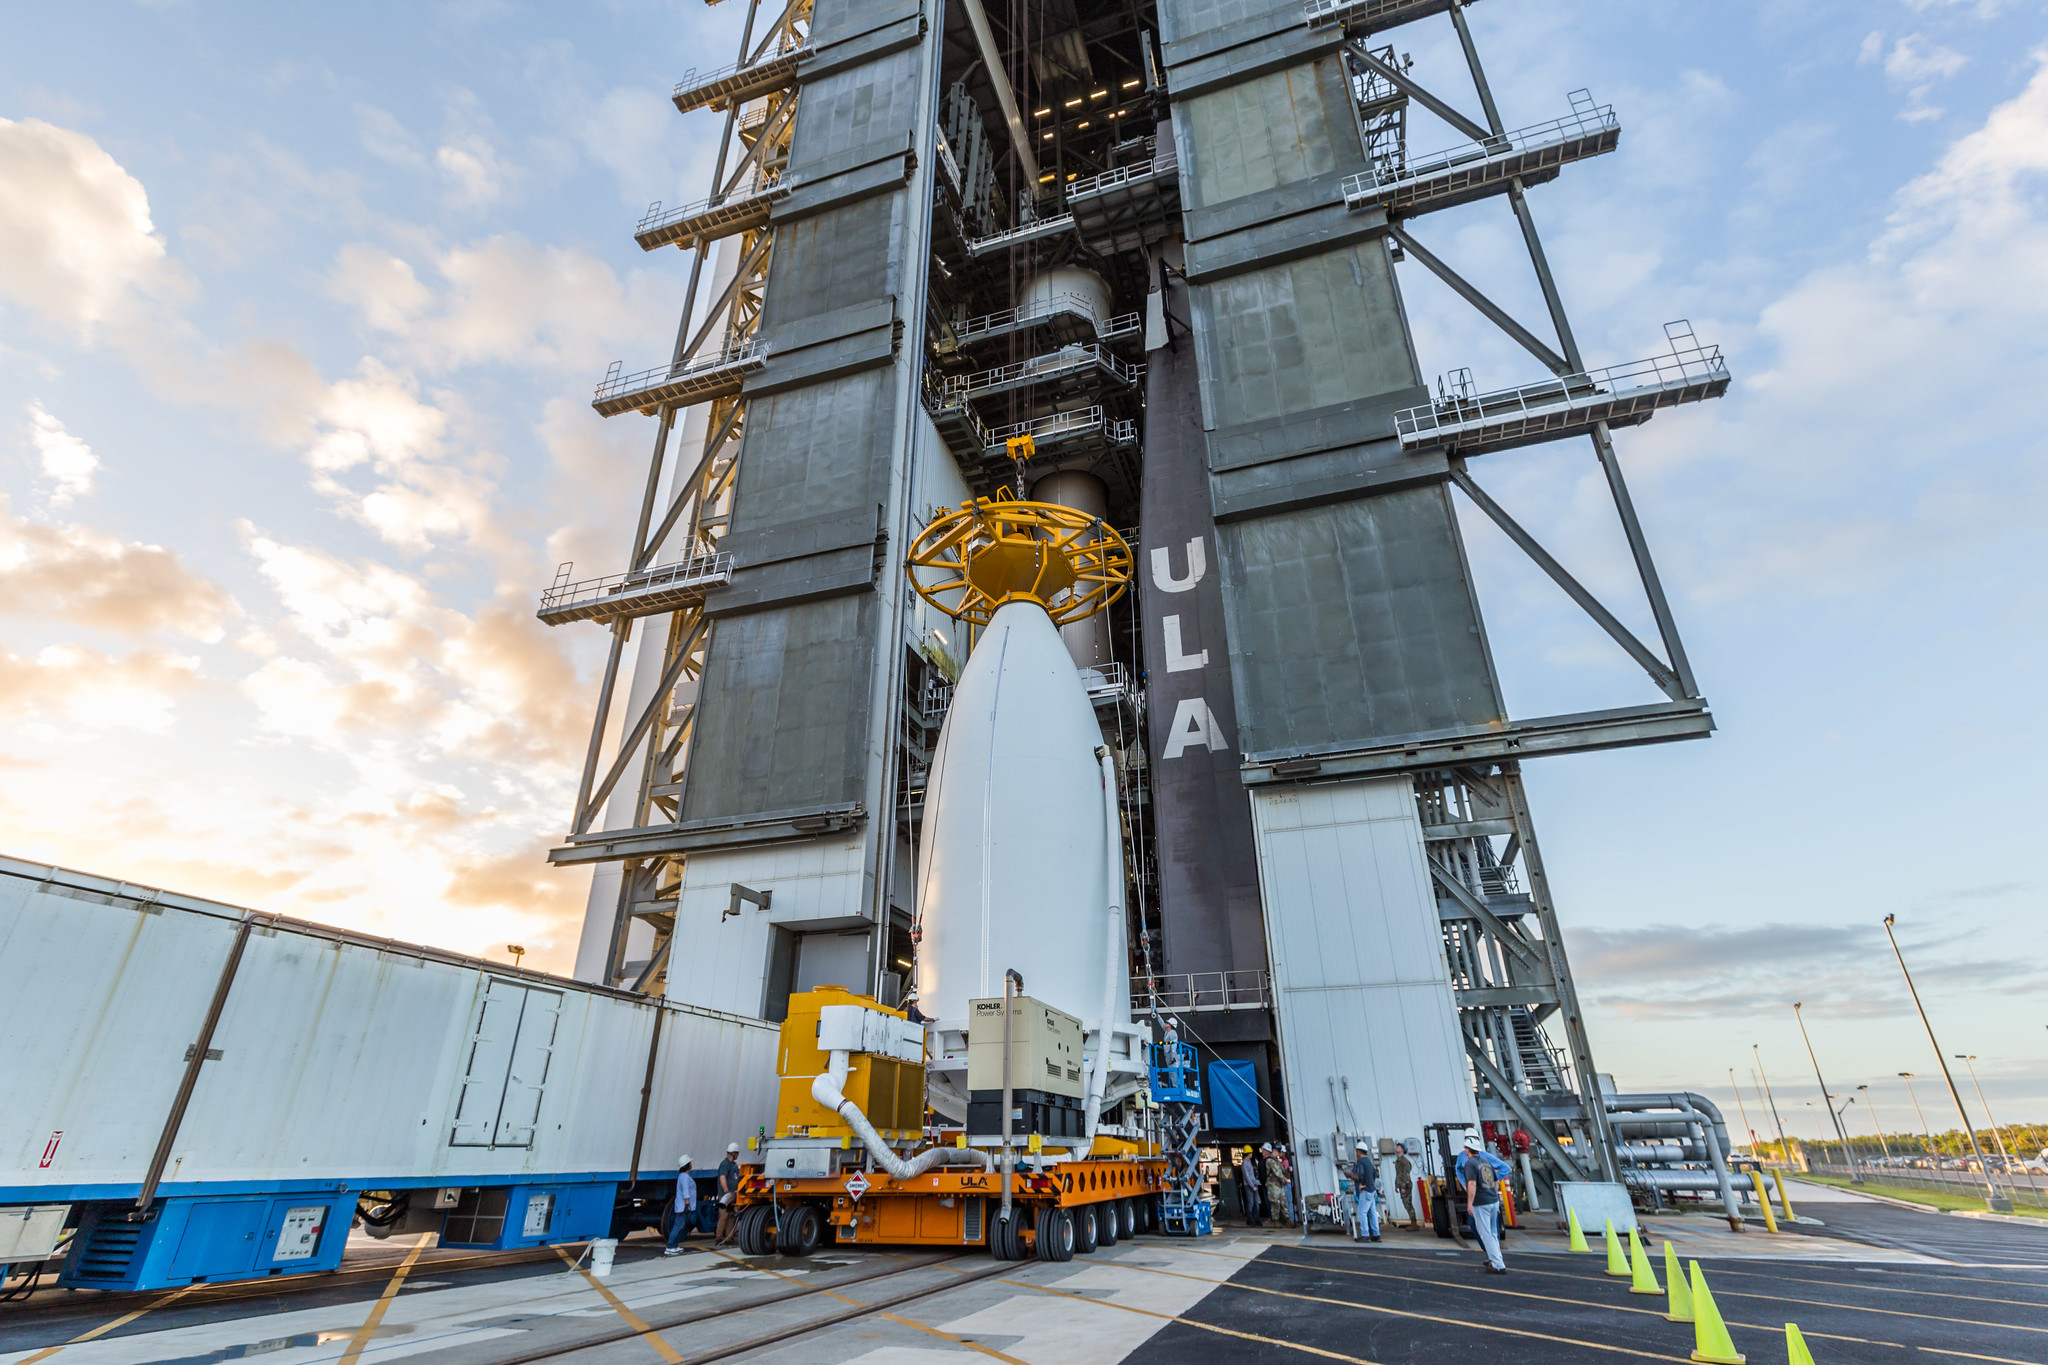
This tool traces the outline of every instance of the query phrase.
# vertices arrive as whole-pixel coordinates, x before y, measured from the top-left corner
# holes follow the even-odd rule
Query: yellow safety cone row
[[[1694,1311],[1695,1345],[1690,1359],[1710,1365],[1746,1365],[1746,1356],[1736,1350],[1696,1260],[1689,1263],[1691,1281],[1690,1288]]]
[[[1569,1250],[1576,1252],[1590,1252],[1576,1209],[1568,1211],[1569,1233]]]
[[[1788,1365],[1815,1365],[1814,1358],[1807,1346],[1796,1324],[1788,1323],[1786,1327],[1786,1335],[1788,1355]]]
[[[1676,1322],[1692,1322],[1694,1314],[1691,1295],[1686,1277],[1678,1263],[1673,1243],[1667,1238],[1664,1247],[1665,1277],[1668,1294],[1666,1320]]]
[[[1665,1292],[1656,1279],[1635,1229],[1629,1231],[1631,1282],[1630,1293],[1656,1295]]]
[[[1606,1274],[1617,1278],[1631,1278],[1631,1273],[1623,1254],[1611,1218],[1605,1221]]]

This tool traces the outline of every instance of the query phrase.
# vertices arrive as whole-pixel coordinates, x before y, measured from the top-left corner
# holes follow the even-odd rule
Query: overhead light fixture
[[[1041,134],[1041,140],[1051,140],[1055,134],[1049,131]]]
[[[1121,88],[1126,90],[1134,88],[1140,85],[1141,81],[1139,78],[1133,78],[1122,83]]]
[[[1055,178],[1052,173],[1043,174],[1039,179],[1039,183],[1046,183],[1050,182]]]
[[[1077,125],[1077,129],[1087,129],[1090,125],[1090,121],[1084,120]]]
[[[1089,99],[1097,99],[1106,98],[1108,91],[1107,88],[1090,93]]]
[[[1078,174],[1077,172],[1069,172],[1066,177],[1067,181],[1071,181],[1077,178]]]
[[[1051,112],[1050,107],[1034,111],[1034,117],[1042,118],[1048,116]]]
[[[1076,107],[1083,103],[1081,98],[1077,97],[1065,102],[1063,107],[1070,108]]]

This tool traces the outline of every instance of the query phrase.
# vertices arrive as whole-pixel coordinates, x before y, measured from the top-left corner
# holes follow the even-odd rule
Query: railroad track
[[[846,1308],[706,1351],[692,1351],[688,1356],[689,1365],[705,1365],[785,1342],[849,1321],[925,1299],[1018,1269],[1017,1263],[995,1261],[983,1255],[971,1254],[937,1258],[817,1286],[797,1285],[786,1292],[736,1306],[703,1309],[659,1320],[645,1319],[645,1328],[625,1328],[493,1361],[490,1365],[536,1365],[588,1350],[710,1320],[735,1317],[764,1308],[819,1295],[832,1295],[851,1286],[887,1280],[964,1261],[979,1263],[980,1268],[956,1273],[945,1281],[868,1302],[851,1303]]]

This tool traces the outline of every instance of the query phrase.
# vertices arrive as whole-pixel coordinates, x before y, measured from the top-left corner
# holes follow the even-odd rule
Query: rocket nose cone
[[[1011,603],[995,613],[963,670],[935,753],[926,797],[919,883],[924,938],[918,959],[921,1008],[933,1018],[962,1018],[968,999],[999,994],[1005,969],[1022,972],[1029,993],[1073,1014],[1089,1018],[1100,1012],[1101,946],[1106,921],[1104,796],[1096,750],[1102,741],[1091,704],[1063,640],[1044,610],[1034,603]]]

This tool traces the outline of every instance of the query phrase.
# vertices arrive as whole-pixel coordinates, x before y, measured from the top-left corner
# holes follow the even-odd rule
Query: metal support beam
[[[251,913],[241,920],[220,973],[206,1013],[143,1180],[136,1204],[136,1214],[146,1213],[150,1209],[209,1051],[211,1043],[257,917]]]
[[[1471,479],[1464,460],[1451,461],[1451,480],[1647,672],[1653,682],[1673,700],[1684,700],[1694,695],[1681,681],[1678,675],[1650,651],[1519,524]]]
[[[1550,970],[1547,962],[1526,938],[1493,913],[1471,889],[1437,858],[1430,855],[1428,861],[1433,880],[1541,981],[1549,982]]]
[[[1570,364],[1520,323],[1413,238],[1397,221],[1389,224],[1389,234],[1410,254],[1487,318],[1557,375],[1563,376],[1572,372]]]
[[[1492,134],[1498,136],[1506,131],[1494,100],[1463,12],[1464,6],[1463,0],[1451,0],[1449,11]],[[1483,132],[1478,135],[1483,141],[1485,136]]]
[[[1350,54],[1362,64],[1475,141],[1490,142],[1503,131],[1497,125],[1490,131],[1423,87],[1405,72],[1379,58],[1362,42],[1354,41],[1349,44]]]
[[[707,624],[700,616],[690,636],[672,658],[653,694],[627,734],[622,737],[617,757],[604,779],[579,811],[574,834],[587,833],[594,815],[624,772],[632,756],[673,689]]]
[[[589,827],[588,815],[594,806],[590,794],[602,749],[603,739],[614,694],[624,646],[632,632],[632,620],[627,617],[612,622],[612,641],[601,685],[599,698],[579,787],[572,833],[584,833]]]
[[[1595,424],[1591,439],[1608,484],[1644,589],[1682,694],[1687,697],[1698,697],[1698,688],[1622,473],[1608,427],[1603,421]]]
[[[1576,1181],[1588,1179],[1590,1174],[1567,1151],[1551,1132],[1548,1125],[1468,1033],[1463,1038],[1468,1057],[1502,1102],[1515,1112],[1523,1127],[1543,1148],[1560,1170]],[[1589,1111],[1599,1107],[1597,1094],[1590,1103],[1581,1095],[1581,1107]],[[1611,1175],[1602,1178],[1617,1179]]]
[[[1602,1180],[1618,1182],[1621,1174],[1613,1150],[1613,1137],[1601,1099],[1598,1077],[1583,1016],[1563,946],[1562,937],[1517,763],[1502,763],[1502,783],[1518,830],[1531,896],[1537,910],[1544,946],[1549,956],[1551,982],[1557,992],[1562,1021],[1594,1151],[1594,1163]]]

